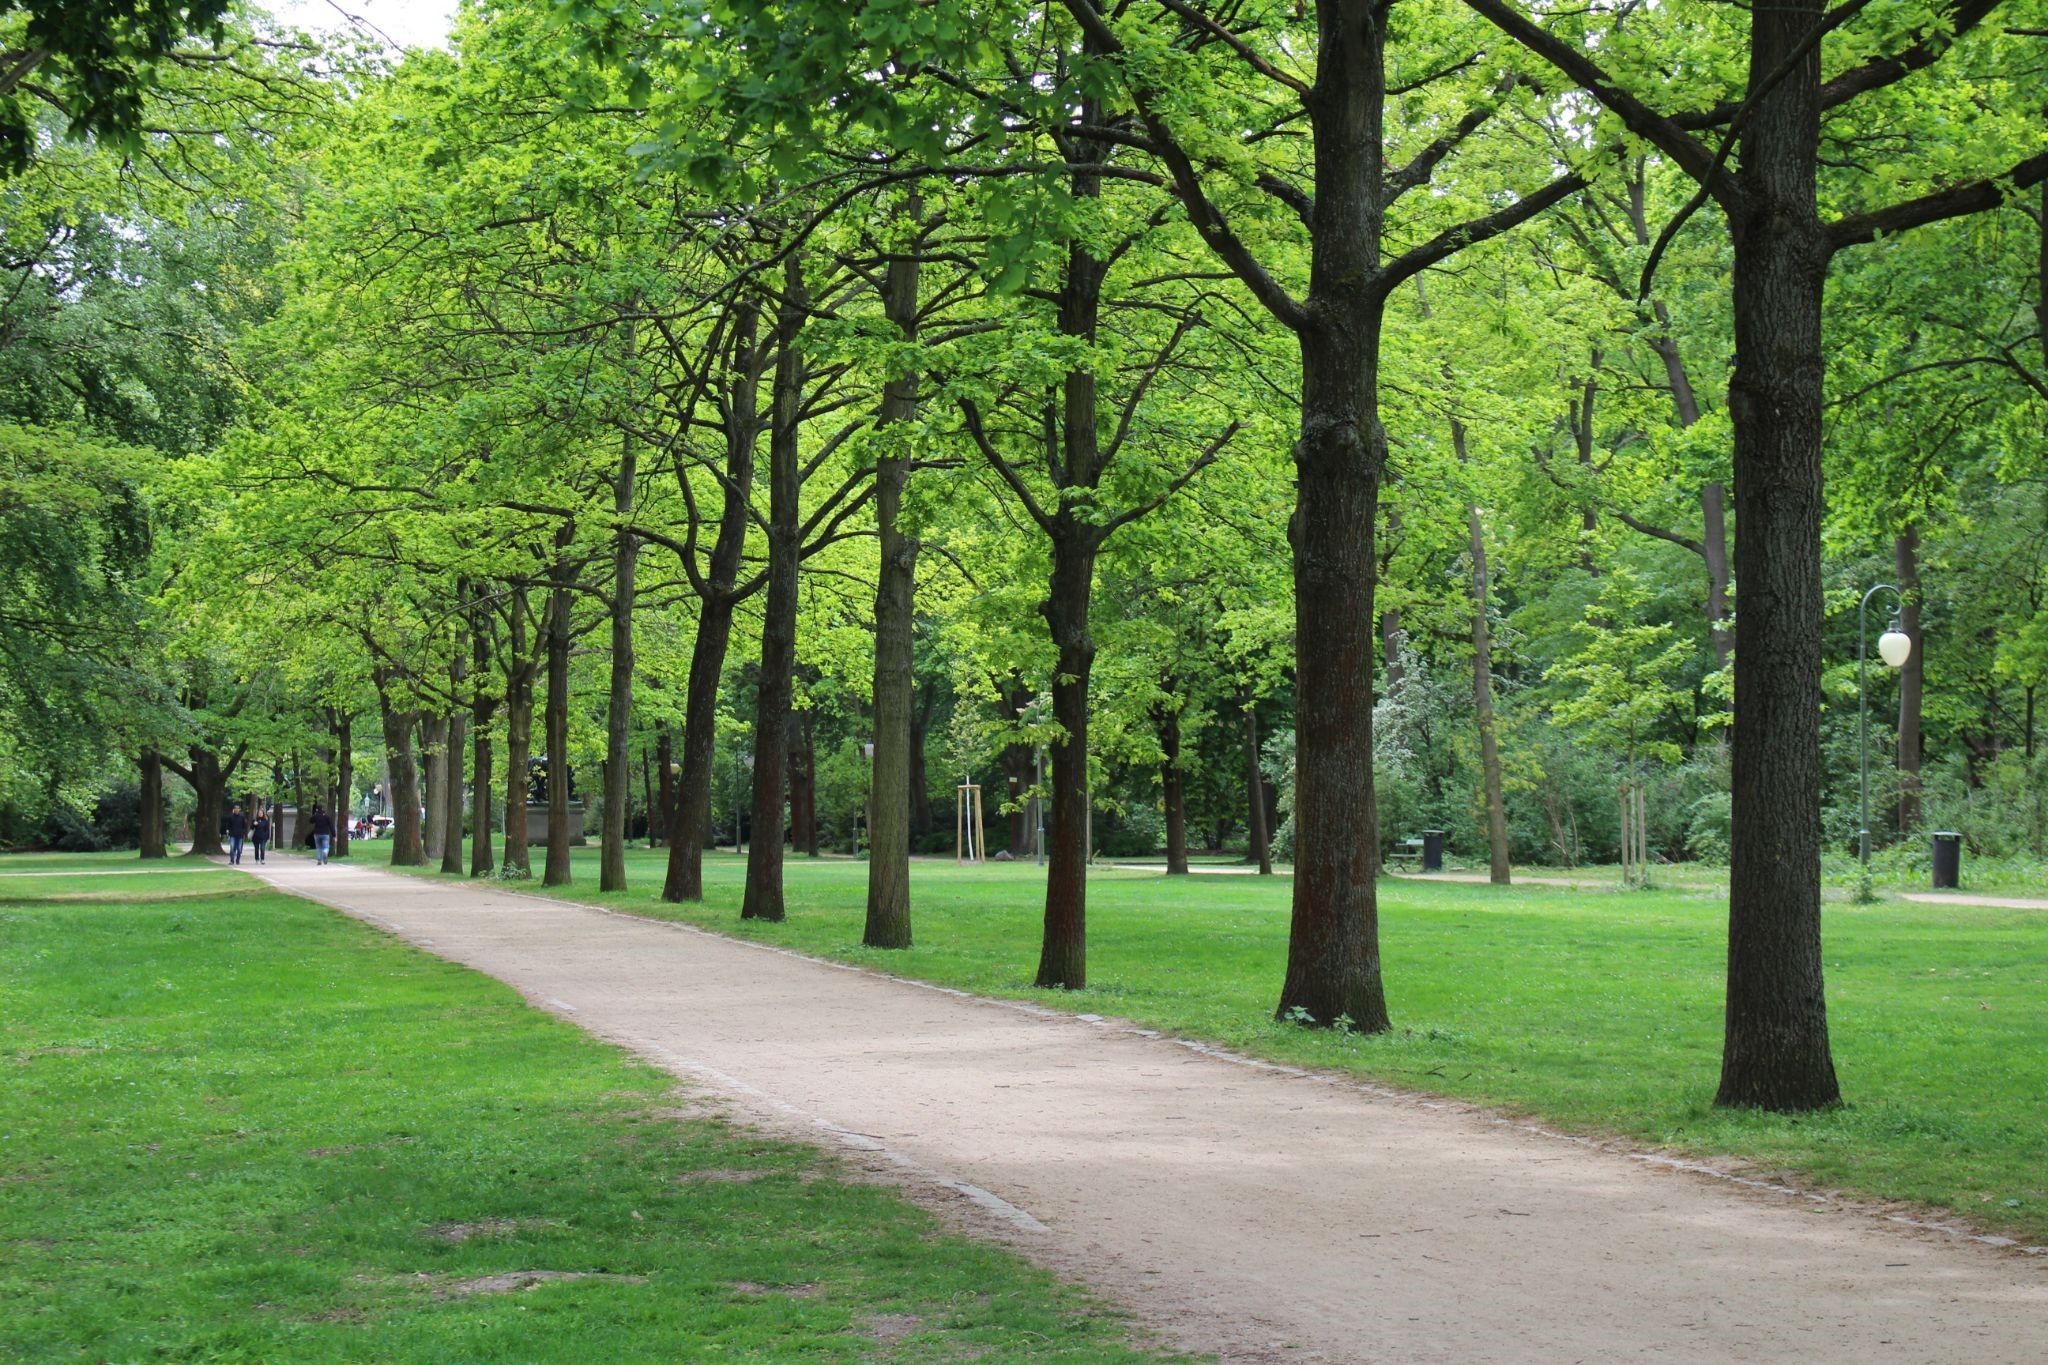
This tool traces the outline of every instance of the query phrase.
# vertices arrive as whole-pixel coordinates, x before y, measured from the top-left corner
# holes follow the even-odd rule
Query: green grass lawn
[[[1726,913],[1724,892],[1670,890],[1638,893],[1389,880],[1381,886],[1382,940],[1395,1032],[1371,1039],[1281,1026],[1271,1018],[1284,965],[1290,879],[1099,872],[1091,876],[1088,991],[1034,992],[1043,873],[1026,863],[963,868],[938,860],[913,865],[915,948],[895,953],[861,949],[866,865],[842,859],[789,861],[787,923],[742,922],[737,915],[744,865],[729,852],[706,855],[707,901],[673,906],[658,901],[663,853],[629,854],[630,892],[597,894],[596,849],[577,850],[569,896],[970,990],[1120,1017],[1282,1061],[1334,1068],[1420,1090],[1494,1104],[1584,1133],[1613,1134],[1857,1194],[1949,1207],[1989,1230],[2048,1242],[2048,912],[1886,901],[1864,908],[1831,898],[1824,921],[1833,1041],[1847,1106],[1798,1118],[1713,1110],[1720,1040]]]
[[[829,1157],[690,1112],[674,1080],[523,1004],[511,990],[311,904],[260,890],[240,874],[182,864],[143,876],[91,876],[138,865],[127,859],[0,859],[0,1359],[691,1361],[1134,1361],[1164,1358],[1132,1347],[1120,1320],[1009,1255],[953,1236],[887,1190],[841,1179]]]

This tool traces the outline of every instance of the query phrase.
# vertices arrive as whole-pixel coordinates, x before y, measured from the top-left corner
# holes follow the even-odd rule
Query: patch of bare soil
[[[456,1298],[528,1291],[544,1284],[584,1280],[594,1280],[636,1284],[646,1284],[647,1276],[594,1272],[568,1272],[548,1270],[521,1270],[444,1283],[437,1286],[437,1297]]]

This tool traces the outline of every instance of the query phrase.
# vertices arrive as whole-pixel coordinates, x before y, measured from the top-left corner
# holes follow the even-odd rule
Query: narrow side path
[[[243,870],[384,927],[432,952],[507,981],[536,1002],[721,1093],[762,1122],[843,1144],[907,1181],[964,1196],[962,1217],[1126,1304],[1177,1343],[1242,1361],[1810,1360],[2036,1362],[2048,1340],[2048,1256],[2029,1257],[1891,1225],[1866,1212],[1780,1194],[1752,1193],[1445,1106],[1228,1059],[1124,1026],[945,992],[702,932],[486,887],[439,884],[377,870],[287,858]]]

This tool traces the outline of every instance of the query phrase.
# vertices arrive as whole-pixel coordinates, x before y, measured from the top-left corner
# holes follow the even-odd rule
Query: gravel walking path
[[[681,927],[503,891],[289,857],[241,869],[507,982],[537,1003],[725,1097],[750,1120],[844,1149],[980,1230],[1121,1302],[1174,1343],[1236,1361],[1796,1360],[2038,1362],[2048,1355],[2048,1257],[1901,1223],[1873,1210],[1716,1177],[1551,1134],[1480,1111],[1237,1059],[1115,1022],[984,1000]]]

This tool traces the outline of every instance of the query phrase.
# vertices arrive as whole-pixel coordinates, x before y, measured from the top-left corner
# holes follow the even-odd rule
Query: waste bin
[[[1425,872],[1442,872],[1445,835],[1443,830],[1424,830],[1421,870]]]
[[[1958,832],[1939,831],[1932,834],[1932,886],[1936,889],[1956,889],[1959,884],[1960,849],[1961,836]]]

